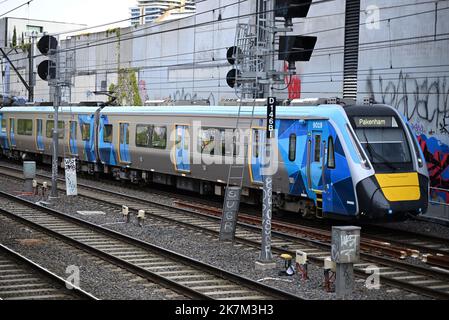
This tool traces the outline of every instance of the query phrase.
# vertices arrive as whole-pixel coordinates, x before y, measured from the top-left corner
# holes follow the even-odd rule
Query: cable
[[[0,17],[2,17],[22,7],[26,5],[28,5],[33,1],[35,0],[30,0],[28,1],[27,2],[20,5],[10,10],[5,13],[1,14]]]
[[[65,52],[80,49],[86,49],[91,48],[96,46],[105,45],[132,40],[139,37],[149,36],[178,30],[182,29],[171,29],[142,35],[134,36],[123,39],[109,41],[102,43],[95,43],[105,41],[108,39],[102,39],[95,41],[89,41],[88,44],[79,46],[77,47],[75,46],[63,49],[59,52]],[[423,14],[429,13],[433,13],[434,9],[430,11],[420,12],[416,13],[398,16],[390,18],[389,19],[397,19],[402,18]],[[322,32],[327,32],[337,30],[345,27],[340,27],[324,30],[320,30],[312,32],[305,34],[314,34]],[[333,47],[329,48],[318,48],[313,51],[317,52],[323,50],[330,49],[334,49],[337,47]],[[194,54],[197,52],[189,52],[191,53],[176,54],[171,56],[176,56],[190,54]],[[204,24],[216,24],[216,20],[211,22],[203,23]],[[239,16],[226,18],[231,19],[239,18]],[[187,28],[195,27],[200,25],[195,24]],[[449,9],[449,8],[441,8],[438,10],[445,10]],[[155,57],[154,59],[159,59],[165,57]],[[218,50],[214,48],[208,51],[213,51]],[[364,25],[369,23],[361,23],[360,26]],[[43,55],[38,55],[34,57],[37,58]],[[151,26],[147,28],[152,28],[157,26]],[[253,15],[255,13],[246,15],[246,16]],[[380,20],[381,21],[387,21],[388,19]],[[131,34],[134,32],[126,33],[127,34]],[[244,2],[245,1],[240,1],[237,3]],[[328,1],[334,1],[332,0],[325,0]],[[345,46],[339,46],[342,48]]]

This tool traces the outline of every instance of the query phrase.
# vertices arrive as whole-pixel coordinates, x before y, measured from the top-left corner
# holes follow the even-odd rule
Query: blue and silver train
[[[308,216],[349,220],[364,219],[402,218],[408,214],[417,215],[427,212],[429,178],[423,154],[407,120],[392,107],[385,105],[357,105],[325,104],[320,100],[290,100],[277,107],[275,148],[278,169],[273,180],[273,204],[275,208]],[[58,127],[60,160],[68,157],[77,159],[78,170],[92,174],[100,173],[137,183],[165,184],[206,195],[223,195],[228,175],[229,164],[239,161],[245,165],[243,180],[242,201],[253,204],[260,203],[262,183],[261,169],[265,146],[266,106],[242,106],[239,122],[248,124],[243,139],[236,139],[235,128],[240,106],[234,104],[226,106],[181,106],[169,105],[146,107],[85,107],[81,106],[61,107]],[[50,164],[52,151],[53,107],[2,107],[0,111],[0,139],[1,153],[6,157],[19,159],[23,156]]]

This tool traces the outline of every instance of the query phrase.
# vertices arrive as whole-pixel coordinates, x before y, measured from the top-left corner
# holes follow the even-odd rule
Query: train
[[[429,175],[422,151],[407,119],[391,106],[380,104],[350,104],[338,99],[297,99],[279,102],[276,109],[275,136],[272,143],[277,169],[273,177],[273,208],[301,215],[308,218],[351,220],[365,220],[404,219],[408,216],[424,214],[427,210],[429,197]],[[258,205],[262,200],[263,179],[262,170],[266,144],[267,113],[266,100],[255,101],[248,103],[234,101],[215,106],[205,105],[99,106],[64,106],[59,108],[58,137],[58,151],[60,167],[64,158],[77,158],[77,170],[90,174],[106,174],[118,179],[135,183],[167,185],[197,193],[203,196],[224,196],[230,165],[238,162],[244,164],[242,179],[241,202]],[[45,163],[51,163],[54,108],[42,106],[4,107],[0,109],[0,147],[2,156],[14,159],[32,159]],[[246,129],[236,127],[237,119],[241,126],[245,123]]]

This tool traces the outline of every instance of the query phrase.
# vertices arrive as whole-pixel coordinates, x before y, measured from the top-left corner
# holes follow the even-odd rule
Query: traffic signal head
[[[241,74],[240,70],[237,69],[237,66],[242,58],[242,54],[243,54],[242,50],[238,47],[236,46],[232,46],[227,50],[226,55],[227,61],[232,65],[234,65],[234,68],[229,71],[226,76],[226,81],[229,87],[234,88],[236,85],[239,86],[238,79],[239,78]]]
[[[241,84],[238,82],[238,78],[241,74],[239,70],[237,69],[232,69],[227,73],[226,80],[226,81],[229,87],[233,88],[237,85],[238,86]]]
[[[57,39],[53,36],[45,35],[39,41],[37,45],[37,47],[42,54],[47,56],[57,49],[58,43]]]
[[[286,27],[293,27],[292,18],[304,18],[307,16],[312,0],[275,0],[275,17],[281,17],[285,18],[285,23]]]
[[[52,61],[49,60],[45,60],[39,64],[38,69],[38,74],[41,79],[45,81],[51,80],[56,78],[56,64]]]
[[[281,36],[279,44],[279,60],[290,61],[288,62],[301,61],[309,61],[311,57],[313,51],[318,37],[308,36]]]
[[[242,52],[240,48],[236,46],[233,46],[228,49],[226,54],[227,60],[231,65],[233,65],[237,62],[235,61],[240,58],[241,60]]]
[[[54,55],[56,51],[58,46],[58,42],[56,38],[52,36],[46,35],[38,41],[37,47],[42,54],[46,56],[50,56]],[[56,79],[56,70],[57,66],[55,62],[51,60],[44,60],[39,64],[38,69],[38,74],[41,79],[45,81],[52,80]]]

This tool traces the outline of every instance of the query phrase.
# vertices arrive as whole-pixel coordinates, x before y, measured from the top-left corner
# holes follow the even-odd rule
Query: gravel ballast
[[[309,265],[309,281],[300,280],[298,274],[292,277],[284,276],[279,276],[279,271],[283,269],[283,262],[279,257],[275,257],[277,269],[269,271],[255,271],[255,263],[259,255],[259,249],[244,247],[227,243],[222,243],[217,240],[216,236],[204,234],[188,228],[182,228],[156,219],[148,218],[145,222],[144,227],[139,227],[133,217],[131,224],[123,223],[122,218],[118,209],[99,204],[81,197],[69,198],[62,196],[51,207],[77,217],[100,225],[182,254],[223,269],[255,280],[259,280],[265,284],[279,288],[307,299],[321,299],[325,300],[336,299],[335,293],[326,293],[323,287],[323,271],[321,267],[313,264]],[[423,297],[384,285],[378,290],[365,288],[365,280],[356,278],[356,285],[352,299],[383,299],[387,300],[406,299],[423,299]],[[2,177],[1,189],[10,192],[21,188],[17,181],[9,180]],[[99,210],[104,211],[106,215],[84,216],[76,213],[80,210]]]

